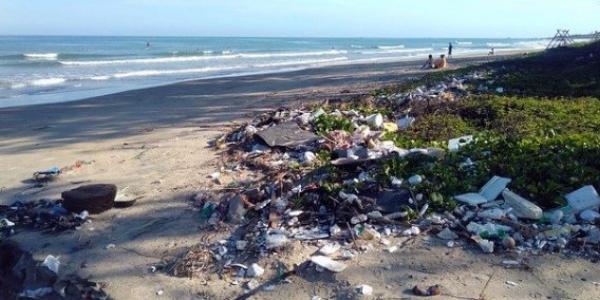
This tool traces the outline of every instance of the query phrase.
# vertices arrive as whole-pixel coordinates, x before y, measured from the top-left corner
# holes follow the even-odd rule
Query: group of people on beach
[[[440,58],[434,60],[433,55],[431,54],[430,53],[428,59],[421,68],[422,69],[443,69],[447,67],[448,65],[447,58],[445,54],[440,55]],[[452,43],[449,43],[448,50],[448,57],[452,56],[453,47]]]
[[[453,52],[453,44],[449,42],[448,51],[448,55],[446,58],[446,55],[442,54],[439,59],[434,60],[432,54],[429,54],[428,59],[421,68],[422,69],[443,69],[447,67],[448,66],[447,57],[451,57]],[[492,56],[495,55],[495,49],[491,47],[490,53],[489,51],[488,56]]]

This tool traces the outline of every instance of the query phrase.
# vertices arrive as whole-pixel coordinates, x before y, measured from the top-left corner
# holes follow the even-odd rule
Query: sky
[[[488,37],[500,38],[537,37],[552,36],[558,28],[570,29],[572,33],[587,33],[600,29],[600,0],[499,0],[495,1],[479,0],[0,0],[0,35],[107,35],[152,36],[237,36],[270,37]]]

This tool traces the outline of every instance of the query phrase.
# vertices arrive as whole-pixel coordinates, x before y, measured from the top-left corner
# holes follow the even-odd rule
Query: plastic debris
[[[299,128],[296,122],[285,122],[256,133],[269,147],[289,147],[291,148],[310,143],[318,139],[318,136],[311,132]]]
[[[262,267],[255,263],[254,263],[247,268],[246,275],[246,276],[254,278],[259,277],[260,277],[264,274],[265,270]]]
[[[60,265],[60,262],[58,257],[55,257],[51,255],[48,255],[44,260],[42,263],[42,265],[47,267],[49,269],[56,274],[58,274]]]
[[[492,223],[487,223],[483,225],[474,222],[470,222],[466,227],[468,231],[479,236],[485,236],[489,237],[504,236],[508,232],[513,230],[511,227]]]
[[[566,195],[565,197],[567,200],[570,207],[573,208],[574,212],[577,213],[588,209],[592,209],[600,207],[600,197],[594,187],[590,185],[583,187],[580,189]]]
[[[437,234],[437,237],[444,240],[453,240],[458,239],[458,235],[448,228],[445,228]]]
[[[416,236],[420,234],[421,232],[420,228],[416,226],[412,226],[411,228],[407,229],[402,232],[402,235],[407,236]]]
[[[417,285],[413,287],[412,291],[414,295],[424,297],[429,297],[441,295],[441,287],[438,285],[431,286],[426,289]]]
[[[382,127],[384,122],[383,117],[381,114],[375,114],[368,116],[366,119],[367,124],[373,128],[377,129]]]
[[[511,181],[511,179],[497,176],[494,176],[480,189],[479,193],[488,201],[492,201],[496,200],[499,196],[506,188]]]
[[[406,130],[411,127],[416,120],[414,117],[406,116],[397,121],[397,125],[398,129],[402,130]]]
[[[418,175],[412,175],[408,180],[409,184],[413,186],[415,186],[421,184],[423,180],[422,176]]]
[[[465,194],[454,196],[454,199],[461,202],[468,204],[472,206],[475,206],[488,202],[488,201],[485,197],[480,194],[476,193],[468,193],[466,194]]]
[[[507,189],[502,192],[502,193],[507,205],[513,208],[513,212],[517,217],[527,219],[537,220],[543,218],[543,212],[541,208],[529,201]]]
[[[330,256],[338,252],[341,248],[341,246],[337,243],[331,243],[324,246],[319,249],[319,253],[326,256]]]
[[[472,236],[471,239],[476,242],[484,253],[493,253],[494,251],[494,242],[480,237],[481,236],[475,235],[477,236]]]
[[[289,241],[286,235],[282,233],[270,233],[272,234],[267,234],[266,239],[266,248],[270,250],[271,249],[275,249],[280,248],[286,245]]]
[[[347,268],[347,265],[344,264],[333,260],[328,257],[324,256],[311,256],[310,261],[318,266],[328,270],[332,272],[341,272]]]
[[[600,219],[600,213],[596,212],[598,211],[590,210],[589,209],[580,213],[580,217],[581,219],[586,221],[592,223],[599,219]]]
[[[474,139],[472,135],[467,135],[469,136],[464,136],[457,138],[449,140],[448,145],[448,150],[451,152],[455,152],[459,151],[460,148],[465,146],[473,142]]]
[[[373,288],[370,286],[365,284],[361,284],[356,287],[356,290],[361,294],[367,296],[371,296],[373,292]]]

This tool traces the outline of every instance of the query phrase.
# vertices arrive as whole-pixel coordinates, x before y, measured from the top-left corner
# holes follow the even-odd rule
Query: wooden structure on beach
[[[570,35],[570,30],[558,29],[556,34],[552,40],[551,40],[546,49],[556,48],[561,47],[565,47],[569,45],[574,43],[573,39]]]

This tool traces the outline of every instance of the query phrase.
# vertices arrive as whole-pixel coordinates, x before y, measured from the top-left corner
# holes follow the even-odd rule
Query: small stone
[[[259,287],[260,285],[260,284],[257,280],[253,279],[246,283],[246,288],[250,290],[253,290]]]
[[[472,236],[471,239],[475,241],[480,247],[483,252],[486,253],[493,253],[494,251],[494,242],[486,239],[484,239],[478,236]]]
[[[271,249],[275,249],[280,248],[286,245],[288,241],[288,239],[286,235],[281,233],[275,233],[273,234],[268,234],[266,238],[266,248],[270,250]]]
[[[447,242],[446,245],[448,248],[453,248],[455,245],[455,241],[451,240]]]
[[[437,235],[438,238],[445,240],[454,240],[458,239],[458,235],[448,228],[443,229],[445,230],[440,231]]]
[[[515,282],[511,281],[507,281],[504,283],[510,286],[514,286],[515,287],[519,285]]]
[[[246,276],[255,278],[256,277],[260,277],[264,274],[265,270],[262,267],[255,263],[253,263],[248,269],[246,272]]]
[[[516,240],[509,236],[505,236],[502,241],[503,245],[506,249],[514,249],[516,246]]]
[[[374,114],[372,115],[367,117],[366,120],[367,124],[372,127],[377,129],[382,127],[384,120],[383,121],[383,116],[380,114]]]
[[[112,249],[116,247],[116,245],[111,243],[112,244],[108,244],[105,248],[107,250]]]
[[[158,296],[162,296],[164,294],[164,290],[160,289],[156,291],[156,295]]]

